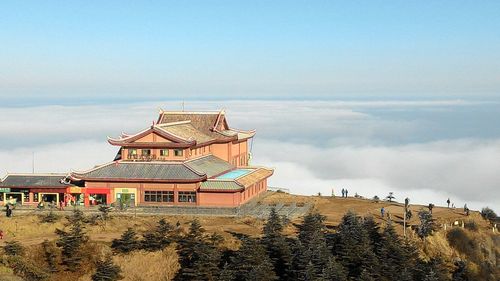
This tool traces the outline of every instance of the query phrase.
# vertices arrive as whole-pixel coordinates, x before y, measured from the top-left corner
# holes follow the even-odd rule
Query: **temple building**
[[[251,141],[256,131],[246,131],[230,128],[224,111],[210,112],[182,112],[160,111],[158,120],[149,127],[135,134],[123,134],[117,138],[108,138],[109,144],[120,147],[114,160],[86,171],[72,172],[64,179],[63,183],[81,187],[84,205],[110,204],[118,202],[129,205],[140,206],[200,206],[233,207],[239,206],[267,190],[267,180],[273,173],[273,169],[249,166]]]

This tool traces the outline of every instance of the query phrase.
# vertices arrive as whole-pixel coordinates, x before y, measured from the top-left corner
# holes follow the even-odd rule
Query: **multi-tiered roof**
[[[255,135],[255,130],[246,131],[230,128],[225,117],[225,113],[223,110],[215,112],[193,112],[165,111],[161,110],[157,122],[150,127],[138,133],[131,135],[127,134],[123,134],[118,138],[108,138],[108,142],[113,145],[124,147],[134,146],[135,147],[156,147],[160,144],[156,142],[136,142],[148,134],[155,133],[169,141],[161,143],[162,146],[170,148],[185,148],[198,147],[208,145],[215,143],[224,143],[236,141],[242,141],[251,138]]]

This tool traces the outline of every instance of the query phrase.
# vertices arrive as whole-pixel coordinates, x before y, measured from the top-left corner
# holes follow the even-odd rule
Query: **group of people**
[[[347,198],[348,196],[348,190],[343,188],[342,188],[341,193],[342,191],[342,197],[345,198],[343,197]]]

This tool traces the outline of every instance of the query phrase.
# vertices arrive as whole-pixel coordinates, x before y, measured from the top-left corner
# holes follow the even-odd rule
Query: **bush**
[[[481,217],[482,215],[483,219],[492,221],[493,220],[497,218],[497,216],[495,212],[491,209],[488,207],[484,207],[481,212]]]
[[[40,222],[43,223],[54,223],[58,221],[61,217],[61,216],[56,214],[51,210],[48,214],[42,215],[40,217]]]
[[[479,247],[478,243],[467,234],[463,229],[459,228],[453,228],[448,232],[446,236],[450,245],[454,248],[459,252],[466,255],[474,260],[478,260],[478,255]]]
[[[25,250],[21,243],[17,241],[13,240],[13,241],[6,242],[6,244],[4,247],[5,254],[9,256],[21,256],[23,255]]]
[[[23,278],[23,280],[30,281],[41,281],[49,279],[49,274],[41,269],[30,261],[26,259],[22,258],[18,256],[14,256],[9,259],[9,264],[12,268],[15,274]]]
[[[479,228],[476,222],[472,220],[470,220],[466,222],[465,221],[464,226],[465,228],[471,231],[477,232],[479,229]]]

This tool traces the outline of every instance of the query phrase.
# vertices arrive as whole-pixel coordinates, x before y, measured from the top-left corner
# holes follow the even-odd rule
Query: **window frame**
[[[160,149],[160,153],[159,151],[161,157],[168,157],[169,155],[169,149]],[[166,154],[163,153],[166,152]]]
[[[174,156],[178,157],[182,157],[184,154],[184,150],[182,149],[174,149]]]

